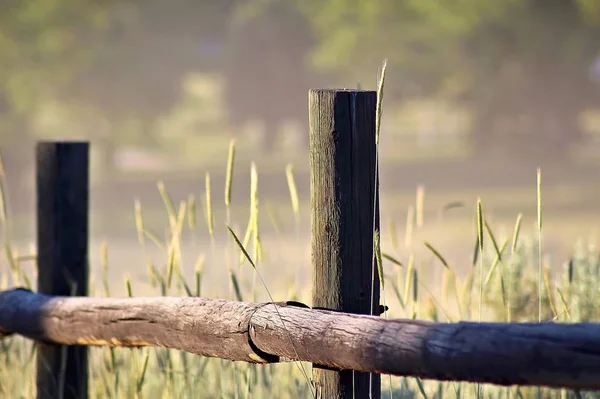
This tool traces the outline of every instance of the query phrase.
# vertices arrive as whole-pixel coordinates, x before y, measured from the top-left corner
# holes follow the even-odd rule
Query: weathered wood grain
[[[450,324],[404,319],[393,319],[289,307],[275,309],[272,304],[260,309],[251,319],[251,338],[255,345],[268,353],[337,368],[404,376],[416,376],[428,379],[491,383],[501,385],[525,385],[590,389],[600,389],[600,324],[592,323],[570,324],[546,323],[515,324],[463,322]]]
[[[0,331],[16,333],[38,341],[69,345],[88,345],[133,347],[148,346],[168,347],[195,354],[233,360],[262,363],[271,360],[262,358],[260,354],[251,347],[248,334],[251,315],[263,305],[204,298],[145,297],[137,298],[53,297],[18,289],[0,293]]]
[[[311,309],[281,304],[234,302],[220,299],[161,297],[135,298],[106,298],[52,297],[18,289],[0,292],[0,337],[15,333],[37,340],[67,345],[162,346],[202,355],[247,362],[264,363],[286,360],[299,360],[331,368],[434,379],[490,383],[504,385],[525,385],[600,390],[600,323],[565,324],[557,323],[512,324],[463,322],[450,324],[380,317]]]
[[[376,111],[377,95],[376,91],[332,90],[313,89],[309,93],[310,150],[311,236],[313,283],[313,306],[356,314],[379,315],[380,284],[374,261],[374,233],[379,230],[379,203],[377,182],[376,135]],[[380,397],[380,382],[379,375],[330,370],[314,367],[313,376],[318,397],[331,398]]]

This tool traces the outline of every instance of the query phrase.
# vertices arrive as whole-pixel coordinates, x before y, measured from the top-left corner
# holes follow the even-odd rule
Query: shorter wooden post
[[[76,295],[85,297],[88,293],[88,232],[89,198],[89,144],[84,142],[42,142],[37,144],[36,151],[38,289],[40,293],[62,296]],[[87,398],[87,347],[53,345],[38,343],[37,354],[37,399],[60,398],[58,399],[76,399]]]

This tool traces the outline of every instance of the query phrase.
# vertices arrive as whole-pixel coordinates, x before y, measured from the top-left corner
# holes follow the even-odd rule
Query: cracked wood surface
[[[18,289],[0,292],[0,337],[15,333],[36,340],[68,345],[163,346],[196,354],[232,360],[259,363],[276,362],[280,360],[299,360],[327,367],[433,379],[493,383],[504,385],[534,385],[586,389],[600,389],[600,324],[525,323],[517,324],[464,322],[452,324],[357,315],[278,304],[236,302],[218,299],[181,297],[109,298],[53,297]]]
[[[183,297],[101,298],[79,297],[55,297],[34,293],[27,290],[18,289],[0,293],[0,332],[16,333],[35,340],[70,345],[120,346],[125,347],[156,346],[172,348],[200,355],[250,362],[268,362],[249,346],[248,333],[251,314],[263,305],[214,299]]]

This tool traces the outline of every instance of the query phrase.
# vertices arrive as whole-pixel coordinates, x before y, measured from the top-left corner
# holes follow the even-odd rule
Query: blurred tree
[[[229,112],[229,120],[234,127],[239,128],[247,122],[255,120],[262,122],[264,127],[264,150],[271,151],[276,141],[277,133],[283,123],[291,120],[301,124],[301,140],[304,146],[308,146],[308,106],[307,93],[312,85],[317,86],[316,76],[310,73],[310,69],[306,61],[309,51],[316,45],[307,19],[297,8],[292,1],[280,0],[249,0],[239,3],[230,20],[227,44],[227,57],[225,63],[226,87],[226,102]]]
[[[91,54],[86,38],[93,32],[101,32],[107,28],[104,7],[93,1],[67,0],[8,0],[3,2],[0,14],[0,138],[2,142],[4,160],[13,174],[23,170],[27,156],[33,154],[32,147],[23,145],[31,141],[30,118],[44,102],[56,94],[57,89],[66,83],[70,77],[84,66]]]
[[[132,0],[111,5],[107,11],[112,24],[106,34],[93,38],[96,48],[93,61],[63,89],[61,96],[65,101],[88,104],[107,121],[110,134],[105,136],[105,164],[111,165],[115,144],[120,143],[152,145],[157,143],[155,132],[155,122],[177,104],[181,98],[182,82],[187,74],[197,70],[214,70],[219,67],[225,22],[233,2],[232,0],[212,0],[206,1],[184,0],[171,1],[155,0]]]
[[[593,85],[588,72],[600,46],[600,13],[596,12],[600,1],[596,0],[573,1],[553,0],[529,0],[519,2],[507,10],[503,18],[479,28],[464,42],[465,52],[468,56],[472,87],[480,86],[471,90],[473,108],[476,113],[475,142],[478,149],[485,149],[493,145],[495,136],[506,135],[510,138],[511,150],[531,157],[536,150],[541,157],[567,155],[568,146],[583,139],[584,135],[578,119],[580,114],[586,107],[600,107],[600,90]],[[508,122],[503,129],[498,122]]]
[[[442,95],[469,103],[475,116],[474,131],[477,151],[483,153],[500,137],[504,143],[517,142],[516,137],[528,138],[517,147],[523,148],[531,155],[532,146],[557,155],[564,153],[565,145],[581,138],[582,134],[577,122],[578,113],[585,107],[600,105],[599,90],[591,84],[588,72],[600,45],[600,0],[446,0],[296,0],[298,7],[309,16],[312,26],[320,41],[313,54],[313,63],[319,68],[344,74],[350,82],[375,70],[382,59],[387,57],[391,74],[386,82],[388,94],[398,97],[410,97],[428,95]]]
[[[218,69],[220,52],[219,45],[223,38],[225,22],[234,0],[209,0],[205,1],[183,0],[164,1],[160,0],[99,1],[89,0],[8,0],[3,3],[0,17],[0,125],[7,134],[2,135],[3,148],[12,148],[29,137],[32,121],[44,107],[59,107],[71,109],[71,117],[80,118],[85,130],[78,135],[94,139],[105,146],[106,165],[111,166],[115,146],[121,142],[152,144],[151,130],[155,120],[177,103],[182,79],[187,72],[203,69]],[[4,151],[18,161],[23,158],[14,151]],[[32,149],[19,145],[27,151]]]

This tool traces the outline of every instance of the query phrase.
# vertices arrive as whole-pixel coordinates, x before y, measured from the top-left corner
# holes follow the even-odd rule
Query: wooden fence
[[[38,256],[38,294],[21,288],[0,292],[0,339],[16,333],[37,341],[37,398],[87,398],[87,346],[160,346],[223,359],[259,363],[302,361],[313,363],[313,384],[317,398],[380,397],[380,373],[431,379],[589,389],[600,389],[600,324],[515,323],[441,323],[380,317],[379,282],[374,256],[374,236],[379,233],[379,200],[376,140],[376,91],[311,90],[309,95],[313,293],[313,308],[296,302],[270,303],[249,303],[194,297],[86,298],[88,274],[88,145],[84,143],[39,143],[37,148]]]

